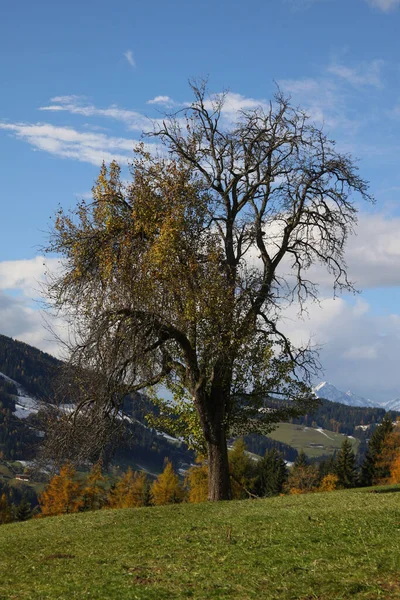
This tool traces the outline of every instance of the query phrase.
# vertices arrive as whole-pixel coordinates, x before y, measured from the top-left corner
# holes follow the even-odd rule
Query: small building
[[[16,481],[17,480],[28,482],[30,480],[29,475],[23,474],[17,474],[15,477]]]

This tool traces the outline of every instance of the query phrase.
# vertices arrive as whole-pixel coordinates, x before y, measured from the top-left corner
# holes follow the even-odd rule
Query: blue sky
[[[133,145],[144,129],[151,130],[150,119],[191,100],[188,78],[208,76],[211,91],[229,90],[227,113],[232,118],[238,109],[260,105],[272,96],[276,83],[333,136],[340,148],[358,158],[361,174],[370,181],[377,205],[360,207],[359,235],[350,241],[347,256],[351,276],[362,290],[361,296],[332,300],[326,280],[321,272],[322,307],[310,306],[310,318],[302,323],[289,317],[287,327],[296,340],[309,335],[322,346],[321,356],[326,378],[342,388],[379,399],[400,396],[398,365],[400,350],[400,58],[399,46],[400,0],[271,0],[239,2],[204,1],[199,5],[186,2],[76,2],[24,1],[8,4],[0,23],[0,151],[2,168],[0,238],[0,331],[56,353],[56,348],[43,326],[34,298],[43,270],[41,252],[52,215],[59,204],[68,207],[90,192],[102,159],[116,158],[127,165]]]

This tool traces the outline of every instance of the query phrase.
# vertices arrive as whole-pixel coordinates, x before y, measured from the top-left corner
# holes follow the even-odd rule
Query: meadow
[[[370,488],[267,499],[101,511],[68,515],[0,526],[0,599],[7,599],[184,599],[239,599],[304,600],[400,598],[400,487]]]

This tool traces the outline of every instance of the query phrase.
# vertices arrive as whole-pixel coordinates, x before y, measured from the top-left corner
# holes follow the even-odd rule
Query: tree
[[[4,524],[8,523],[12,521],[12,514],[11,507],[8,501],[6,494],[3,493],[0,498],[0,524]]]
[[[29,520],[32,516],[32,511],[30,503],[25,499],[27,498],[23,498],[21,502],[18,506],[16,510],[16,519],[19,521],[24,521]]]
[[[271,449],[265,453],[265,456],[258,462],[257,469],[257,473],[256,488],[257,494],[263,497],[268,497],[280,494],[283,490],[284,484],[286,483],[288,476],[288,470],[286,464],[281,455],[276,449]]]
[[[303,450],[301,450],[292,467],[289,471],[289,474],[285,486],[285,490],[290,494],[301,494],[316,491],[319,481],[319,472],[316,465],[310,465],[307,460],[307,458]]]
[[[337,455],[335,471],[338,478],[338,487],[349,488],[355,487],[356,483],[356,474],[355,455],[353,451],[351,442],[346,437],[343,442],[340,450]]]
[[[393,426],[392,419],[386,415],[380,424],[377,426],[368,443],[368,449],[361,467],[361,485],[366,486],[370,486],[377,483],[380,480],[390,476],[390,472],[386,469],[378,465],[378,459],[381,453],[385,438],[393,431]]]
[[[254,485],[255,475],[255,468],[253,462],[246,452],[246,446],[243,438],[238,438],[229,452],[228,458],[229,464],[229,471],[231,476],[232,488],[232,497],[235,499],[243,499],[249,497],[249,492]]]
[[[42,516],[51,516],[76,512],[83,506],[83,502],[81,494],[81,484],[75,479],[76,475],[76,471],[71,463],[66,463],[60,470],[59,475],[55,475],[50,481],[47,487],[39,497],[39,503],[41,510]]]
[[[188,501],[192,503],[207,502],[208,494],[208,468],[203,457],[199,456],[196,460],[197,464],[191,467],[187,472],[185,480],[185,484],[188,488]]]
[[[378,484],[397,483],[398,463],[400,452],[400,421],[397,421],[395,426],[392,425],[391,430],[387,432],[382,441],[379,453],[376,458],[374,478],[373,483]]]
[[[108,495],[108,503],[111,508],[131,508],[144,506],[148,504],[149,490],[149,486],[146,474],[142,471],[138,472],[134,471],[129,467],[126,473],[124,473],[120,479],[110,491]]]
[[[163,473],[159,475],[152,485],[151,488],[151,497],[154,505],[161,505],[181,502],[183,498],[183,490],[180,484],[178,475],[174,473],[172,463],[167,460]]]
[[[293,464],[293,468],[295,469],[301,467],[305,467],[309,465],[309,463],[307,459],[307,457],[303,449],[301,449]]]
[[[338,486],[339,476],[333,473],[329,473],[323,477],[320,484],[319,489],[319,491],[324,492],[328,492],[336,490]]]
[[[105,478],[102,473],[102,466],[100,462],[97,462],[92,468],[88,476],[84,487],[82,491],[84,509],[89,510],[98,510],[104,506],[106,494],[104,487],[105,482]]]
[[[174,413],[170,426],[207,451],[210,501],[231,497],[226,438],[252,432],[267,433],[280,421],[307,412],[316,401],[308,384],[318,362],[309,346],[296,349],[281,328],[281,313],[295,301],[301,314],[307,302],[318,298],[318,287],[308,269],[318,262],[332,275],[334,290],[353,290],[347,276],[343,249],[357,219],[352,193],[369,200],[367,183],[360,178],[351,157],[336,152],[333,142],[279,91],[270,105],[239,113],[236,123],[226,123],[225,94],[208,97],[205,84],[193,84],[194,102],[180,114],[167,116],[154,134],[165,147],[167,156],[153,156],[138,147],[131,170],[132,182],[124,184],[117,163],[102,167],[90,202],[82,201],[72,214],[58,213],[49,250],[61,255],[65,270],[50,282],[48,294],[53,306],[71,319],[70,363],[103,383],[104,391],[82,398],[77,409],[92,415],[117,416],[124,394],[162,383],[174,393],[174,401],[165,401],[161,417]]]

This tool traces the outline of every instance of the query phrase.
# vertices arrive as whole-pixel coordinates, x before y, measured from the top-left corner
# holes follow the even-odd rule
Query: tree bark
[[[231,500],[231,489],[227,446],[225,432],[222,427],[218,436],[212,436],[213,439],[207,443],[208,447],[208,501]]]

